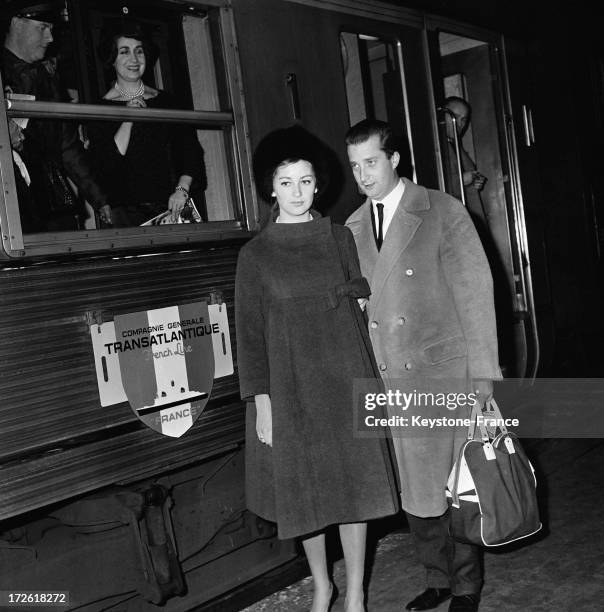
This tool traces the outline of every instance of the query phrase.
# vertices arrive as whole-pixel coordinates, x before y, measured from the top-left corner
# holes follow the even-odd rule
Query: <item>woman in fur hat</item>
[[[324,529],[330,525],[338,525],[346,563],[347,583],[346,612],[364,611],[363,577],[367,520],[396,513],[395,491],[385,438],[356,436],[353,406],[353,379],[372,379],[379,390],[375,363],[358,300],[369,295],[367,280],[361,277],[354,241],[349,229],[335,224],[312,208],[314,201],[326,190],[327,176],[320,142],[300,128],[288,128],[269,134],[255,152],[255,172],[262,195],[275,201],[272,217],[264,230],[241,249],[238,262],[235,294],[239,379],[242,399],[247,400],[246,489],[248,507],[255,513],[277,523],[279,538],[301,537],[314,580],[313,612],[326,612],[335,595],[327,570]]]

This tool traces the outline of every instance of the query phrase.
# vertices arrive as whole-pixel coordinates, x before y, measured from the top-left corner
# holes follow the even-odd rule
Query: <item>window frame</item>
[[[240,66],[237,49],[233,12],[225,1],[210,0],[203,2],[187,2],[183,9],[193,4],[218,10],[223,62],[231,109],[223,111],[201,111],[195,110],[114,108],[102,105],[35,101],[5,100],[5,104],[0,104],[0,179],[2,187],[0,202],[0,222],[2,226],[2,258],[24,258],[95,251],[112,251],[155,247],[159,245],[187,245],[242,237],[258,227],[259,213],[251,166],[251,155]],[[239,219],[224,221],[211,221],[203,223],[105,229],[94,229],[26,234],[22,232],[8,127],[9,117],[40,117],[50,120],[126,120],[176,122],[202,128],[222,130],[233,155],[235,183],[232,187],[234,200]],[[174,6],[182,3],[167,0],[167,4]],[[0,75],[0,87],[4,90]]]

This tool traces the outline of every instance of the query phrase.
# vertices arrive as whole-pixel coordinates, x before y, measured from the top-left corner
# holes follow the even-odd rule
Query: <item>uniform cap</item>
[[[5,19],[9,19],[15,16],[50,23],[54,23],[60,20],[61,12],[63,7],[63,3],[56,2],[34,3],[21,0],[14,0],[12,1],[3,3],[0,13]]]

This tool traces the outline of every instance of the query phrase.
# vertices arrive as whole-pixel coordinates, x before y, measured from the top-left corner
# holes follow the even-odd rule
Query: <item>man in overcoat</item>
[[[424,188],[396,174],[401,155],[389,124],[374,120],[364,120],[350,129],[346,136],[348,156],[355,181],[368,200],[346,220],[357,245],[362,273],[369,281],[372,293],[366,306],[371,340],[386,388],[405,392],[438,390],[461,394],[476,393],[481,404],[492,395],[492,379],[500,378],[491,274],[482,246],[468,212],[459,201],[442,192]],[[481,556],[478,547],[454,542],[449,535],[449,518],[445,493],[447,479],[467,431],[464,427],[450,427],[430,436],[418,431],[392,432],[401,485],[401,499],[420,560],[427,569],[427,589],[405,607],[409,610],[429,610],[452,597],[449,610],[458,612],[478,610],[482,580]],[[450,415],[465,418],[471,409],[466,404]],[[421,406],[423,416],[431,417],[431,410],[443,412],[441,408]]]

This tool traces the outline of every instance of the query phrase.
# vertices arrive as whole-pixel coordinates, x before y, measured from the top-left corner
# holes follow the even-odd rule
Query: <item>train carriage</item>
[[[543,207],[531,85],[529,45],[495,30],[391,3],[353,0],[70,0],[54,3],[62,13],[51,52],[73,102],[30,100],[8,92],[0,110],[1,231],[0,288],[0,589],[69,591],[73,609],[192,609],[298,556],[294,542],[277,540],[275,527],[245,510],[243,483],[244,405],[239,401],[233,303],[235,266],[239,248],[260,228],[268,212],[256,194],[252,170],[253,148],[268,131],[298,122],[322,139],[335,153],[335,186],[325,212],[341,223],[361,202],[349,172],[342,138],[350,124],[369,116],[388,121],[399,129],[408,144],[407,174],[423,186],[452,190],[444,101],[449,94],[464,97],[473,105],[472,125],[463,139],[487,180],[478,217],[496,283],[501,364],[507,376],[528,378],[551,370],[563,320],[556,317],[556,306],[569,299],[549,269],[548,214]],[[202,222],[122,227],[106,226],[90,204],[81,204],[73,231],[27,230],[7,121],[14,120],[67,123],[76,129],[85,148],[90,127],[100,122],[131,121],[192,129],[203,149],[206,183],[194,196]],[[111,83],[97,50],[105,26],[126,17],[145,23],[158,47],[158,60],[146,70],[145,80],[176,95],[178,108],[114,108],[98,102]],[[590,208],[574,216],[575,237],[568,251],[580,244],[596,270],[597,229]]]

